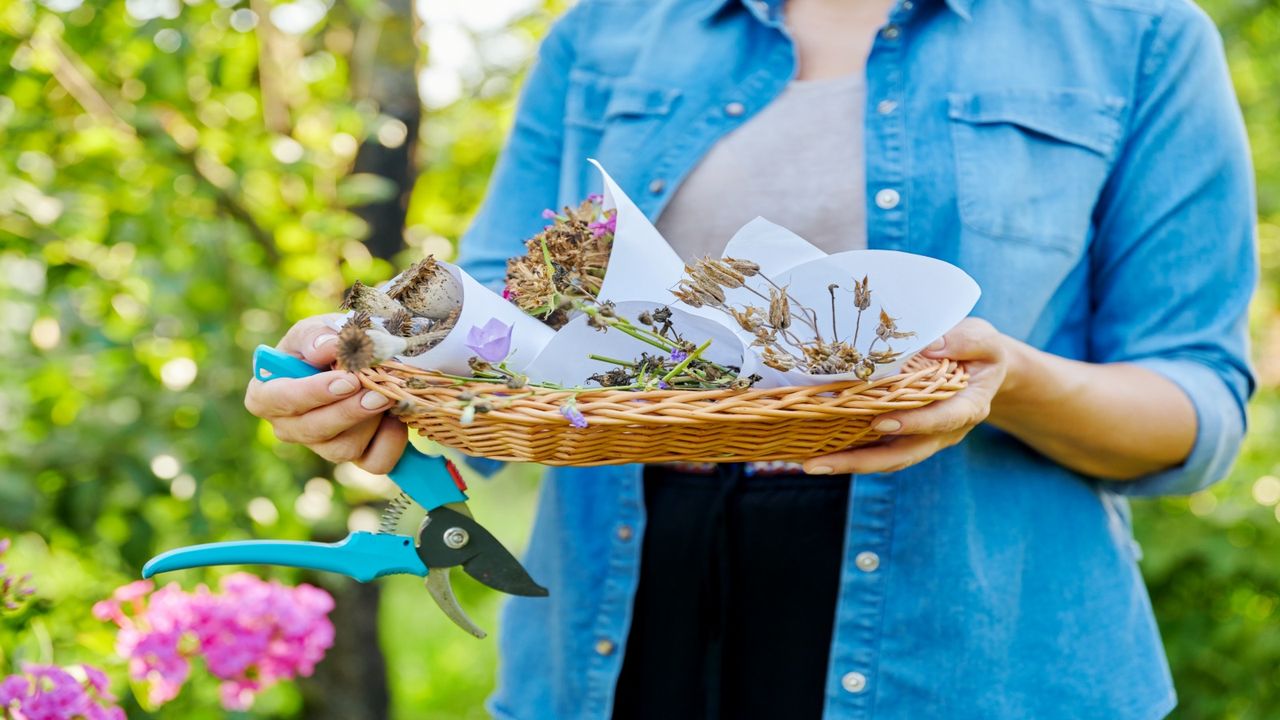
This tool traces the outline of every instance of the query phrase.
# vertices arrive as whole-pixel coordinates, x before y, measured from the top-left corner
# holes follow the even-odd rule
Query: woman
[[[742,222],[761,213],[831,251],[866,246],[928,254],[958,264],[978,280],[985,294],[971,317],[926,352],[966,363],[971,386],[951,400],[878,420],[889,439],[877,446],[808,459],[801,468],[628,467],[554,470],[545,481],[527,563],[552,598],[510,600],[502,629],[502,677],[490,710],[502,718],[758,717],[1151,718],[1168,714],[1176,700],[1129,532],[1126,496],[1192,492],[1223,476],[1239,445],[1252,381],[1246,359],[1245,310],[1255,279],[1251,176],[1242,126],[1214,27],[1188,0],[1021,2],[996,0],[584,0],[561,19],[544,43],[485,205],[463,243],[463,263],[479,279],[500,285],[504,261],[541,225],[540,210],[574,203],[599,186],[586,157],[597,157],[686,257],[716,252]],[[381,415],[383,400],[336,372],[305,380],[252,385],[245,402],[285,439],[307,443],[330,460],[356,460],[374,472],[388,470],[405,441],[402,427]],[[317,365],[332,360],[331,337],[319,322],[298,324],[280,345]]]

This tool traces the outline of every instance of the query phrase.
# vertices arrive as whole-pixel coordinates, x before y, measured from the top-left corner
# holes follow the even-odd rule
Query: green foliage
[[[353,208],[396,191],[383,178],[350,173],[357,149],[368,139],[394,145],[404,129],[360,95],[359,57],[383,8],[376,2],[340,2],[320,22],[296,35],[274,31],[254,12],[271,12],[268,0],[160,2],[0,1],[0,234],[0,534],[18,538],[5,562],[36,575],[37,601],[0,619],[0,673],[23,661],[101,661],[112,656],[113,633],[89,614],[90,604],[132,577],[150,555],[165,548],[215,539],[341,535],[350,508],[374,499],[357,473],[335,471],[304,450],[281,444],[240,405],[252,347],[275,341],[294,319],[332,309],[347,283],[383,281],[393,269],[361,244],[367,229]],[[1143,563],[1180,692],[1179,718],[1259,718],[1280,716],[1280,634],[1277,630],[1280,454],[1271,441],[1280,429],[1280,144],[1272,129],[1280,112],[1280,1],[1212,2],[1207,7],[1220,21],[1252,137],[1258,175],[1264,286],[1253,316],[1264,392],[1253,408],[1249,446],[1231,479],[1197,496],[1136,504],[1136,530],[1147,554]],[[457,80],[454,96],[428,97],[418,154],[422,173],[409,198],[406,257],[431,252],[447,257],[477,206],[510,118],[519,77],[559,0],[479,31],[451,25],[427,2],[422,58],[433,79]],[[391,577],[384,583],[382,644],[388,660],[395,718],[480,717],[496,661],[494,640],[475,641],[457,631],[427,603],[418,580]],[[519,547],[530,517],[535,471],[520,469],[473,486],[475,512],[510,546]],[[199,674],[179,699],[151,716],[130,705],[130,717],[218,718],[215,685]],[[459,577],[459,598],[482,626],[494,630],[498,597]],[[284,685],[260,697],[252,717],[299,717],[298,689]],[[461,70],[436,54],[463,38],[475,51]],[[213,579],[214,572],[177,575],[184,584]],[[126,8],[158,11],[146,20],[130,15]],[[123,692],[123,666],[108,665]]]

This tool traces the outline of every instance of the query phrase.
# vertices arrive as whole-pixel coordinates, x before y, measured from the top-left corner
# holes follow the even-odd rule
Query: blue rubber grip
[[[286,378],[304,378],[323,372],[324,369],[313,366],[298,358],[266,345],[259,345],[256,349],[253,356],[253,369],[254,377],[263,382],[275,379]]]
[[[407,445],[404,454],[388,475],[406,494],[418,504],[429,511],[449,503],[462,503],[467,501],[467,496],[455,483],[452,475],[449,471],[446,459],[441,456],[429,456],[416,449],[413,445]]]
[[[252,564],[287,566],[340,573],[363,583],[388,574],[427,575],[428,570],[417,553],[412,539],[406,536],[355,531],[338,543],[267,540],[234,541],[197,545],[174,549],[153,558],[143,568],[142,576],[147,579],[159,573],[206,566]]]

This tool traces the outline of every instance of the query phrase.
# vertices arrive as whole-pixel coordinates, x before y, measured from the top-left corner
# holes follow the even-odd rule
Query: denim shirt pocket
[[[971,230],[995,238],[1014,240],[1078,253],[1088,238],[1093,208],[1104,185],[1123,132],[1121,118],[1125,105],[1124,100],[1079,89],[1013,89],[948,95],[948,110],[955,154],[957,203],[961,222]]]
[[[672,113],[681,96],[680,89],[631,76],[610,76],[578,68],[571,71],[568,81],[565,112],[564,177],[561,186],[562,203],[577,204],[589,188],[599,188],[595,172],[585,161],[589,156],[599,159],[618,180],[619,170],[635,162],[636,151],[650,147],[664,120]]]

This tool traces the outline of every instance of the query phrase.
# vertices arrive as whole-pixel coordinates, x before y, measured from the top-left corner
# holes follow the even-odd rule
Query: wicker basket
[[[398,402],[394,412],[405,422],[433,440],[471,455],[507,461],[526,461],[552,465],[594,466],[642,462],[691,461],[735,462],[802,459],[872,442],[880,437],[869,428],[873,418],[886,412],[915,408],[952,396],[966,385],[968,377],[962,366],[952,362],[916,358],[907,363],[900,374],[873,381],[769,389],[641,392],[602,389],[577,393],[576,406],[589,422],[586,428],[574,428],[560,412],[559,403],[575,393],[537,388],[514,390],[488,383],[463,383],[403,364],[388,363],[361,372],[362,384]],[[496,408],[463,425],[461,395],[465,390],[492,400]]]

